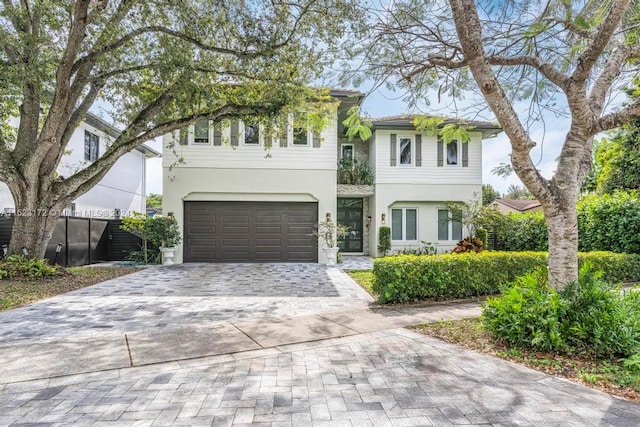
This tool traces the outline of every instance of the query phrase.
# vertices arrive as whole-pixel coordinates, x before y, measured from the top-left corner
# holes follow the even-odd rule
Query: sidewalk
[[[404,329],[399,328],[228,354],[144,366],[0,385],[0,425],[149,426],[227,426],[312,427],[401,426],[454,426],[458,425],[517,426],[638,426],[640,419],[640,405],[498,359],[478,353]]]
[[[194,326],[166,327],[128,333],[105,332],[82,336],[22,341],[0,346],[3,362],[0,366],[0,384],[41,379],[184,360],[256,350],[342,337],[402,327],[415,324],[475,316],[481,313],[477,302],[459,302],[407,307],[375,307],[364,309],[330,312],[314,315],[221,322],[200,323]]]

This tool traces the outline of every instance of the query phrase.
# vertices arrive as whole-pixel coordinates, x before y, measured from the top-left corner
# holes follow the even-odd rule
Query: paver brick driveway
[[[4,345],[19,339],[52,338],[68,335],[80,336],[85,334],[98,335],[109,331],[120,332],[192,325],[214,322],[266,317],[295,316],[366,307],[373,299],[339,269],[315,264],[184,264],[170,267],[151,267],[141,271],[0,314],[0,339]]]

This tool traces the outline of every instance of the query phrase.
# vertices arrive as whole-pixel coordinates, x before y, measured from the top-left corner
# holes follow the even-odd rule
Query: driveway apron
[[[357,332],[347,328],[339,329],[332,321],[312,318],[321,313],[366,308],[373,299],[339,269],[315,264],[185,264],[171,267],[154,267],[0,314],[0,350],[4,363],[0,365],[0,383],[4,383],[133,366],[257,349],[265,347],[233,324],[241,321],[247,330],[260,334],[260,325],[264,325],[264,319],[303,316],[312,317],[301,323],[295,321],[281,327],[280,341],[307,340],[349,335]]]

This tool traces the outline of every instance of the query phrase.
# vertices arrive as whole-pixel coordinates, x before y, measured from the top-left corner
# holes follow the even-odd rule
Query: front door
[[[343,237],[338,239],[338,246],[342,252],[363,252],[363,198],[337,198],[337,222],[342,225],[348,227],[347,234]]]

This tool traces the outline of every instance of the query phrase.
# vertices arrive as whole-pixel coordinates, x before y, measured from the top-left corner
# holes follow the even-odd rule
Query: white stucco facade
[[[196,143],[194,126],[187,130],[188,140],[181,137],[179,131],[166,135],[163,140],[163,212],[175,215],[184,236],[185,230],[185,202],[316,202],[319,223],[329,214],[332,218],[344,218],[349,208],[349,220],[353,222],[353,208],[347,205],[354,201],[361,211],[359,233],[363,235],[359,253],[376,256],[380,225],[392,226],[392,216],[396,215],[395,238],[392,242],[392,252],[407,248],[418,248],[424,241],[434,244],[441,253],[454,247],[458,240],[451,225],[445,239],[439,227],[442,213],[448,202],[466,202],[481,196],[482,170],[482,140],[500,131],[492,124],[475,122],[484,128],[469,133],[470,141],[464,146],[458,142],[458,164],[443,159],[443,146],[434,132],[417,132],[410,118],[395,116],[378,127],[374,119],[374,135],[367,141],[348,141],[339,131],[342,117],[337,117],[320,135],[321,143],[296,146],[292,144],[292,132],[289,128],[286,141],[276,139],[267,150],[261,137],[260,144],[244,144],[244,124],[240,122],[233,132],[238,142],[233,144],[229,127],[216,130],[221,137],[214,143],[214,123],[208,123],[210,132]],[[345,144],[356,160],[368,165],[374,174],[374,182],[372,186],[338,186],[337,171]],[[398,239],[397,218],[399,211],[412,226],[410,231],[403,230],[401,235],[411,237]],[[399,160],[400,153],[398,149],[400,140],[405,144],[411,140],[411,161]],[[175,260],[182,263],[185,250],[184,238]],[[327,260],[318,247],[318,260],[321,264]]]
[[[127,153],[118,159],[102,180],[86,193],[72,202],[74,208],[73,215],[77,216],[99,218],[110,218],[131,215],[135,212],[146,212],[145,163],[147,157],[155,157],[159,154],[144,146]],[[67,177],[88,166],[90,161],[85,160],[85,132],[89,132],[98,137],[98,156],[104,154],[117,131],[91,115],[91,121],[95,126],[85,122],[81,123],[71,137],[65,154],[62,158],[57,171],[60,176]],[[13,199],[6,184],[0,182],[0,213],[11,212],[15,207]]]

